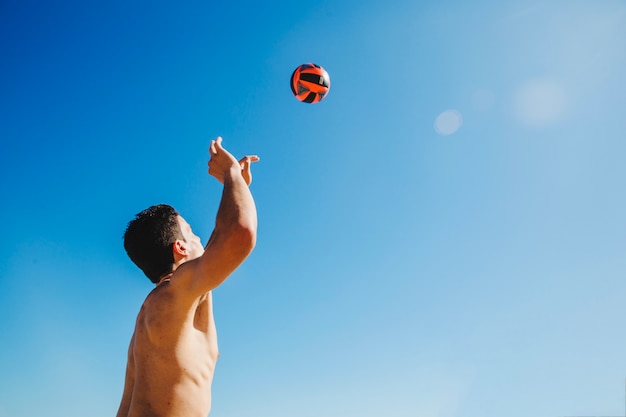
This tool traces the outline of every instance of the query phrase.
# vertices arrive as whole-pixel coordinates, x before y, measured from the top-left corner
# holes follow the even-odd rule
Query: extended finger
[[[218,136],[215,140],[215,145],[216,149],[222,150],[223,149],[222,144],[222,137]]]
[[[242,170],[242,175],[245,181],[248,186],[250,185],[252,181],[251,166],[251,159],[248,157],[244,157],[240,163]]]
[[[214,140],[212,140],[210,144],[209,153],[210,151],[211,156],[215,155],[217,153],[216,146],[215,148],[216,141]]]
[[[244,157],[239,161],[239,162],[243,164],[245,162],[249,163],[256,162],[257,162],[261,159],[256,155],[248,155]]]

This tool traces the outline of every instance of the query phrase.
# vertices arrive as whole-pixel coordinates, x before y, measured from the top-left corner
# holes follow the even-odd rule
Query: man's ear
[[[189,255],[188,249],[185,242],[181,240],[176,240],[173,245],[173,253],[175,262],[179,261],[180,259],[184,258]]]

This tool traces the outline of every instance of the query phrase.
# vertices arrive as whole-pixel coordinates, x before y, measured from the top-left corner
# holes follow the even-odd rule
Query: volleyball
[[[312,63],[308,63],[299,66],[295,69],[291,77],[291,89],[294,95],[299,101],[307,103],[316,103],[325,98],[330,88],[330,79],[328,73],[320,66]]]

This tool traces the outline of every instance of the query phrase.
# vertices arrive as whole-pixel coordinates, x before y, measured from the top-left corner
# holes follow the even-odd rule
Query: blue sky
[[[120,237],[134,213],[160,202],[173,204],[207,242],[220,197],[220,185],[206,174],[208,143],[219,134],[234,155],[259,154],[252,188],[260,214],[257,250],[214,294],[221,356],[215,376],[212,417],[354,416],[437,417],[624,415],[626,368],[626,304],[626,199],[624,191],[626,138],[626,3],[617,0],[469,1],[218,2],[42,2],[6,0],[0,3],[0,76],[0,175],[3,190],[0,289],[0,417],[115,415],[121,395],[127,347],[137,311],[152,285],[125,256]],[[293,68],[308,61],[325,66],[331,77],[331,93],[318,105],[301,104],[292,97],[288,83]]]

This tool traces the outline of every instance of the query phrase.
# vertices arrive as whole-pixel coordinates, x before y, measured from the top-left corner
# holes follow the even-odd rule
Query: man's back
[[[182,306],[180,298],[176,296],[175,290],[168,280],[153,290],[147,298],[138,315],[134,334],[130,344],[125,388],[123,403],[127,400],[127,407],[120,407],[117,417],[206,417],[211,408],[211,384],[218,355],[217,338],[213,316],[211,292],[205,294],[188,306]]]

